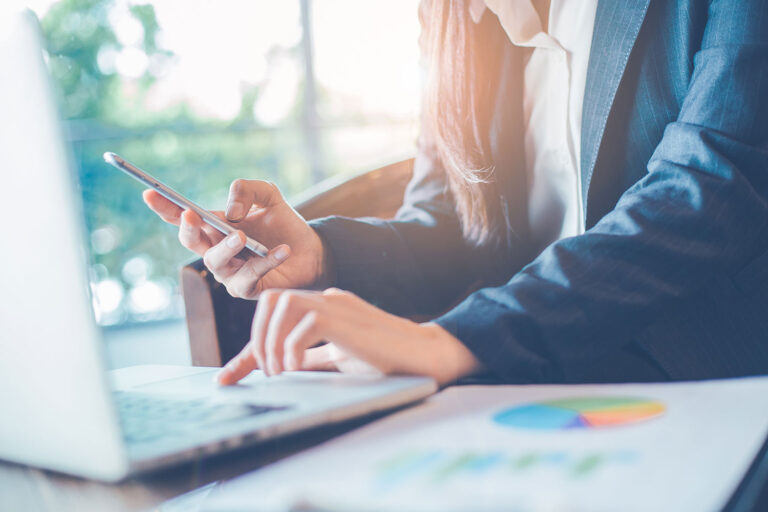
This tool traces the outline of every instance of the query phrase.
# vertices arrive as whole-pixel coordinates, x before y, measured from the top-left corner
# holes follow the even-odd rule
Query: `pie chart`
[[[493,416],[493,421],[502,426],[521,429],[540,430],[596,429],[620,426],[649,420],[662,415],[667,409],[663,403],[651,399],[636,397],[596,396],[592,397],[574,397],[543,401],[520,405],[500,411]]]

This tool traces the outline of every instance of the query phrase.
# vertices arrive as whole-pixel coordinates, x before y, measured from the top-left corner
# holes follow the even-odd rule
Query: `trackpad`
[[[339,374],[323,373],[312,375],[307,372],[290,372],[269,378],[260,371],[254,371],[234,386],[220,386],[214,381],[219,369],[208,371],[154,382],[133,387],[129,390],[138,392],[185,397],[209,397],[216,400],[264,404],[311,403],[315,400],[327,401],[328,391],[344,382],[343,388],[350,390],[354,389],[352,382],[360,379],[346,379]]]

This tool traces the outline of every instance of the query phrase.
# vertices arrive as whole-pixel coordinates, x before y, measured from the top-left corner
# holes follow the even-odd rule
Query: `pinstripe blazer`
[[[521,118],[521,51],[510,44],[504,50],[502,77],[491,134],[498,186],[503,199],[508,227],[506,242],[490,247],[473,247],[462,240],[454,208],[427,133],[421,139],[413,178],[402,208],[394,220],[328,218],[312,223],[335,254],[338,284],[391,311],[403,314],[436,313],[458,299],[472,282],[482,286],[435,320],[469,347],[491,372],[509,382],[569,382],[611,380],[690,379],[768,373],[768,1],[756,0],[601,0],[597,11],[583,110],[581,165],[587,231],[583,235],[557,241],[539,254],[531,254],[525,214],[526,195]]]

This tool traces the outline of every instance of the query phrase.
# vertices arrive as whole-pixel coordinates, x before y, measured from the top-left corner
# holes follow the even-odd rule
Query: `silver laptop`
[[[43,61],[38,25],[32,13],[0,17],[0,216],[2,220],[2,246],[0,262],[0,458],[105,481],[117,481],[133,473],[309,428],[417,401],[436,391],[432,379],[416,377],[351,376],[331,373],[297,372],[270,379],[256,371],[237,386],[219,389],[211,380],[216,369],[152,366],[106,372],[100,331],[94,320],[87,278],[87,255],[80,198],[61,133]]]

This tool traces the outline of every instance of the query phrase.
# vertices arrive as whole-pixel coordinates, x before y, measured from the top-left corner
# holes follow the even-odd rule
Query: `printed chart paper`
[[[203,511],[246,510],[422,511],[426,512],[467,511],[715,511],[724,506],[751,463],[768,433],[768,377],[691,383],[557,386],[473,386],[448,388],[419,405],[397,413],[320,446],[224,484],[209,492]]]

